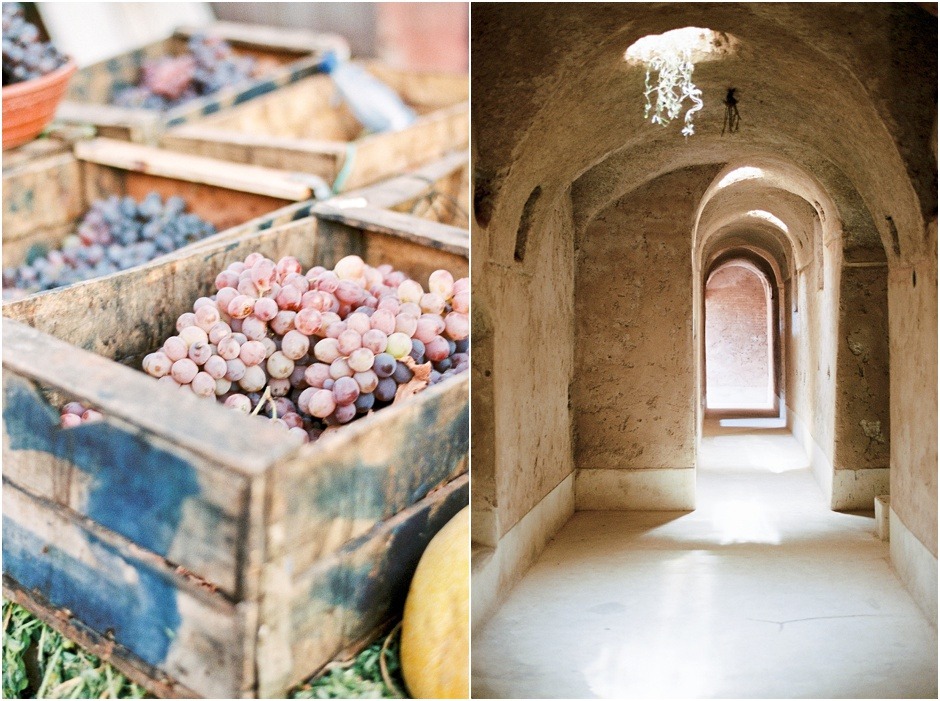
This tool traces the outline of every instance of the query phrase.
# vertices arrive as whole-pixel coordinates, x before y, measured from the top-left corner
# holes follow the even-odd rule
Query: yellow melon
[[[411,584],[404,611],[401,638],[401,664],[404,677],[412,696],[416,698],[469,698],[469,583],[470,565],[469,510],[468,506],[454,516],[433,538],[423,554]]]

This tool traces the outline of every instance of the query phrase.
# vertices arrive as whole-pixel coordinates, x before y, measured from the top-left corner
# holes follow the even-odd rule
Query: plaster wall
[[[572,369],[573,259],[570,200],[565,194],[544,198],[531,214],[531,231],[522,261],[516,259],[511,248],[506,256],[501,248],[484,248],[478,264],[476,242],[474,250],[474,319],[487,319],[484,347],[488,362],[483,364],[477,356],[473,364],[485,378],[481,385],[474,384],[474,416],[488,415],[491,420],[474,423],[473,471],[480,470],[480,484],[490,490],[489,495],[476,497],[475,512],[488,507],[493,515],[489,540],[499,539],[573,471],[568,395]],[[490,230],[479,237],[515,240],[520,216],[494,217]],[[477,346],[477,330],[474,326],[475,354]]]
[[[889,273],[888,292],[890,331],[891,381],[890,417],[891,425],[891,508],[911,533],[936,559],[937,555],[937,508],[938,504],[937,479],[937,337],[937,257],[928,258],[895,267]]]
[[[572,403],[575,431],[575,462],[579,469],[577,508],[610,508],[610,481],[621,482],[616,475],[601,475],[601,471],[678,470],[694,467],[696,444],[695,350],[693,344],[692,232],[696,207],[717,169],[714,165],[679,170],[658,178],[629,193],[600,213],[579,239],[575,283],[575,373],[572,388]],[[598,507],[582,493],[592,487],[580,474],[589,474],[600,488]],[[670,501],[671,508],[692,508],[691,495],[681,504]],[[658,508],[654,491],[644,509]]]

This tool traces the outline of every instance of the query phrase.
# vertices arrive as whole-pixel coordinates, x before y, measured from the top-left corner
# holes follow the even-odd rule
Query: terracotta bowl
[[[52,120],[57,107],[64,95],[70,78],[77,69],[76,63],[71,58],[66,64],[53,72],[39,78],[2,87],[2,149],[6,150],[27,143],[38,135]]]

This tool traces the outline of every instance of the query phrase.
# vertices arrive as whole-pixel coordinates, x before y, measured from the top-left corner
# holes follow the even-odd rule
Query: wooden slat
[[[110,139],[97,139],[76,144],[75,154],[78,159],[132,171],[172,178],[184,178],[189,181],[202,183],[294,201],[309,199],[312,195],[309,187],[281,171],[249,165],[227,163],[212,159],[167,151],[137,144],[131,144]]]
[[[311,211],[318,218],[341,223],[354,228],[364,229],[413,242],[427,247],[441,250],[469,258],[469,234],[467,230],[441,224],[400,213],[369,207],[345,207],[337,206],[330,201],[315,204]]]
[[[462,374],[423,391],[420,395],[359,420],[333,435],[324,437],[274,466],[270,476],[267,548],[268,560],[289,553],[296,568],[305,567],[419,500],[429,492],[467,469],[466,459],[469,447],[469,374]]]
[[[80,215],[84,207],[80,184],[80,167],[73,155],[66,151],[30,161],[13,168],[3,168],[3,243],[7,243],[52,227],[60,227]],[[4,265],[8,267],[12,263],[5,260]]]
[[[187,37],[197,33],[210,33],[216,36],[220,36],[235,45],[250,46],[271,50],[281,50],[300,54],[313,53],[322,54],[329,50],[333,50],[342,58],[349,57],[349,46],[347,40],[339,34],[313,32],[305,29],[276,27],[240,22],[216,21],[209,28],[184,26],[177,29],[175,34]]]
[[[191,697],[190,689],[208,697],[227,698],[238,688],[240,658],[239,633],[233,605],[195,583],[105,529],[32,497],[5,482],[3,491],[3,534],[4,588],[21,592],[19,599],[49,620],[61,616],[74,629],[99,632],[87,636],[106,657],[124,658],[133,667],[160,681],[155,690]],[[181,688],[173,689],[156,669],[176,680]]]
[[[263,633],[260,637],[258,651],[259,694],[263,697],[277,697],[322,667],[345,648],[369,633],[401,610],[412,577],[421,555],[433,536],[468,503],[469,478],[464,474],[345,545],[341,550],[303,571],[293,557],[284,557],[266,564],[264,580],[266,594],[262,602],[261,621]]]

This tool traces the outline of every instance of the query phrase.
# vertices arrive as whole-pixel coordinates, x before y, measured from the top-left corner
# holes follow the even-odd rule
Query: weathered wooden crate
[[[71,80],[65,99],[57,111],[56,118],[63,122],[89,124],[96,127],[100,135],[142,143],[156,144],[165,129],[258,97],[315,73],[326,51],[331,50],[348,55],[348,44],[340,36],[236,23],[217,22],[199,30],[182,28],[169,38],[81,69]],[[184,52],[189,37],[198,30],[227,39],[237,54],[255,56],[259,62],[261,75],[165,111],[121,108],[111,104],[114,87],[136,83],[142,64],[147,60]]]
[[[20,265],[34,247],[55,248],[70,234],[95,200],[112,195],[129,195],[139,200],[152,190],[164,198],[177,194],[186,200],[188,209],[216,226],[220,232],[272,212],[289,203],[312,199],[316,186],[311,177],[258,167],[227,163],[115,140],[99,138],[74,144],[74,153],[61,152],[21,168],[4,169],[3,261],[5,266]]]
[[[2,182],[2,234],[4,242],[22,239],[34,231],[47,230],[65,231],[74,219],[81,214],[83,205],[80,165],[72,152],[74,143],[80,139],[93,137],[93,131],[77,127],[67,127],[51,131],[49,135],[3,153]]]
[[[433,534],[468,502],[469,373],[452,378],[305,446],[288,445],[279,429],[159,384],[138,370],[140,358],[173,332],[176,317],[210,289],[217,271],[256,250],[269,256],[296,255],[304,265],[329,264],[354,251],[371,263],[388,262],[421,278],[432,263],[466,275],[468,241],[444,243],[439,236],[420,243],[412,234],[309,217],[254,233],[207,249],[7,304],[3,308],[3,536],[4,594],[102,655],[159,696],[220,698],[282,695],[344,650],[369,640],[399,612],[417,561]],[[69,429],[59,429],[58,406],[79,399],[102,410],[105,420]]]
[[[468,83],[466,76],[425,74],[395,70],[377,63],[368,63],[368,70],[391,87],[420,115],[412,126],[399,131],[364,135],[362,127],[345,104],[334,99],[334,87],[328,75],[315,75],[247,104],[168,130],[161,143],[169,148],[225,159],[317,174],[332,184],[336,193],[360,187],[404,172],[453,150],[466,150],[469,136]]]

